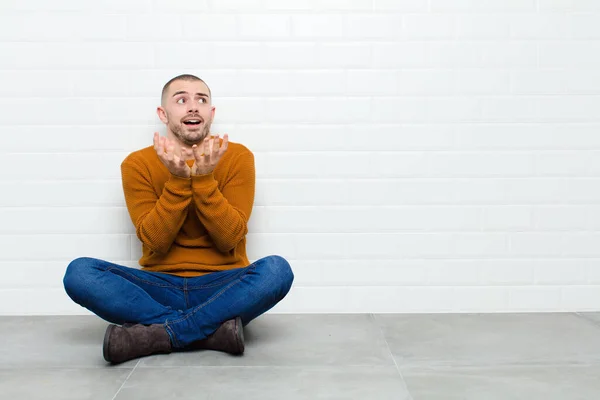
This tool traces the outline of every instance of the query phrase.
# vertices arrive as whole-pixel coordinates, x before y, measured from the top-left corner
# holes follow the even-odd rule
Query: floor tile
[[[487,365],[510,364],[569,363],[583,363],[600,362],[600,331],[597,327],[574,314],[561,313],[529,314],[435,314],[401,315],[381,314],[375,315],[375,321],[381,325],[393,355],[399,365]]]
[[[408,389],[414,400],[566,400],[588,400],[597,399],[600,392],[600,366],[555,366],[523,367],[461,367],[406,370],[402,369],[402,374],[406,382]]]
[[[101,400],[112,399],[132,371],[128,368],[84,368],[74,369],[70,368],[26,369],[0,369],[0,397],[4,399],[19,400]]]
[[[102,349],[104,334],[108,323],[95,316],[24,316],[14,317],[0,317],[0,336],[3,342],[0,348],[0,362],[3,367],[25,368],[46,367],[99,367],[108,365],[102,355]],[[122,368],[130,368],[136,365],[136,360],[118,365]]]
[[[579,316],[590,321],[596,323],[600,328],[600,313],[596,312],[582,312],[577,314],[579,315]]]
[[[242,357],[214,351],[199,351],[151,356],[112,366],[102,359],[102,341],[107,323],[96,316],[0,317],[0,333],[4,341],[0,349],[0,397],[15,399],[111,399],[122,386],[117,399],[312,399],[375,399],[426,400],[575,399],[595,399],[600,388],[596,382],[600,372],[600,313],[526,313],[520,314],[351,314],[269,314],[261,316],[245,328],[246,352]],[[390,351],[394,354],[402,375],[398,373]],[[133,374],[123,383],[137,364]]]
[[[173,353],[166,355],[157,355],[143,359],[139,366],[224,366],[228,365],[239,366],[361,366],[365,365],[392,366],[394,362],[380,330],[368,314],[273,315],[267,314],[254,320],[244,328],[245,340],[245,353],[241,356],[235,356],[220,352],[208,350],[201,350]]]
[[[318,368],[308,367],[174,367],[172,368],[137,368],[117,396],[115,400],[161,400],[165,399],[190,400],[251,400],[342,399],[409,400],[404,383],[395,367],[322,367]]]

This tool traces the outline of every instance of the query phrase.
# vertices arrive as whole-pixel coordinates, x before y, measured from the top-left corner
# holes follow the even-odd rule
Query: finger
[[[163,138],[162,143],[163,141],[163,147],[162,145],[163,150],[163,154],[165,158],[165,160],[168,160],[168,155],[169,151],[168,146],[169,145],[168,140],[167,138]]]
[[[184,162],[185,162],[186,154],[186,150],[183,146],[181,149],[180,147],[180,154],[179,156],[175,155],[175,157],[180,165]]]
[[[182,158],[184,162],[191,158],[189,157],[192,156],[192,150],[189,148],[183,148],[182,153]]]
[[[157,150],[158,148],[158,132],[155,132],[153,136],[153,141],[154,149]]]
[[[209,154],[208,152],[209,157],[212,156],[214,149],[214,145],[215,141],[214,137],[211,136],[211,139],[209,141]]]
[[[220,146],[220,140],[219,135],[217,135],[214,137],[213,150],[212,154],[216,156],[218,154]]]
[[[164,142],[162,139],[162,137],[158,136],[157,139],[157,154],[162,158],[164,154]]]
[[[209,141],[210,141],[207,137],[204,141],[204,147],[203,151],[204,157],[202,158],[206,158],[206,156],[209,156],[210,146]]]
[[[222,146],[221,144],[221,149],[220,153],[222,154],[227,150],[228,146],[228,134],[224,134],[223,141]]]
[[[199,146],[195,144],[192,147],[192,152],[194,156],[196,163],[200,163],[202,158],[201,155],[201,151]]]
[[[169,161],[173,161],[174,159],[174,148],[173,144],[169,141],[168,140],[167,149],[167,158]]]
[[[211,162],[213,163],[217,163],[220,158],[219,147],[219,139],[215,137],[211,153]]]

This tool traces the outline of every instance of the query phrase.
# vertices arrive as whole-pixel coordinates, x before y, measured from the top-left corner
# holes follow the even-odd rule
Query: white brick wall
[[[208,80],[217,110],[214,132],[225,133],[255,151],[257,166],[257,194],[248,240],[251,260],[275,253],[290,259],[296,275],[294,289],[272,312],[482,312],[599,310],[600,302],[600,2],[594,0],[152,0],[83,2],[78,0],[7,0],[0,2],[0,124],[4,138],[0,153],[0,244],[0,314],[70,314],[87,312],[69,300],[62,287],[62,276],[70,259],[88,255],[135,267],[141,250],[125,208],[120,181],[119,163],[130,152],[150,144],[154,130],[164,131],[155,114],[162,85],[174,75],[189,72]]]

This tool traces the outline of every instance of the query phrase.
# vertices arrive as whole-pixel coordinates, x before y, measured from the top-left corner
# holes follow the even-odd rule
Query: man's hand
[[[199,175],[208,174],[212,172],[223,155],[226,151],[228,146],[228,134],[225,134],[223,138],[223,143],[220,147],[220,140],[218,135],[213,137],[207,136],[199,146],[195,145],[192,146],[192,151],[194,155],[195,162],[191,169],[191,175]]]
[[[154,132],[154,148],[156,151],[159,158],[172,174],[180,177],[187,178],[191,177],[191,169],[187,164],[185,160],[191,156],[191,150],[183,148],[181,150],[181,157],[176,156],[174,150],[174,145],[168,138],[159,136],[158,132]]]

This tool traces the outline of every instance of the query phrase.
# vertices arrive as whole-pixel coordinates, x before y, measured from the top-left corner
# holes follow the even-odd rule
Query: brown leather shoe
[[[107,327],[104,339],[103,348],[103,355],[106,361],[114,363],[121,363],[136,358],[154,354],[166,354],[172,352],[172,347],[169,335],[164,326],[160,324],[147,325],[137,324],[123,327],[112,324]]]
[[[245,347],[242,321],[240,317],[236,317],[223,323],[216,331],[206,338],[192,343],[189,347],[192,349],[207,349],[221,351],[233,354],[243,354]]]

